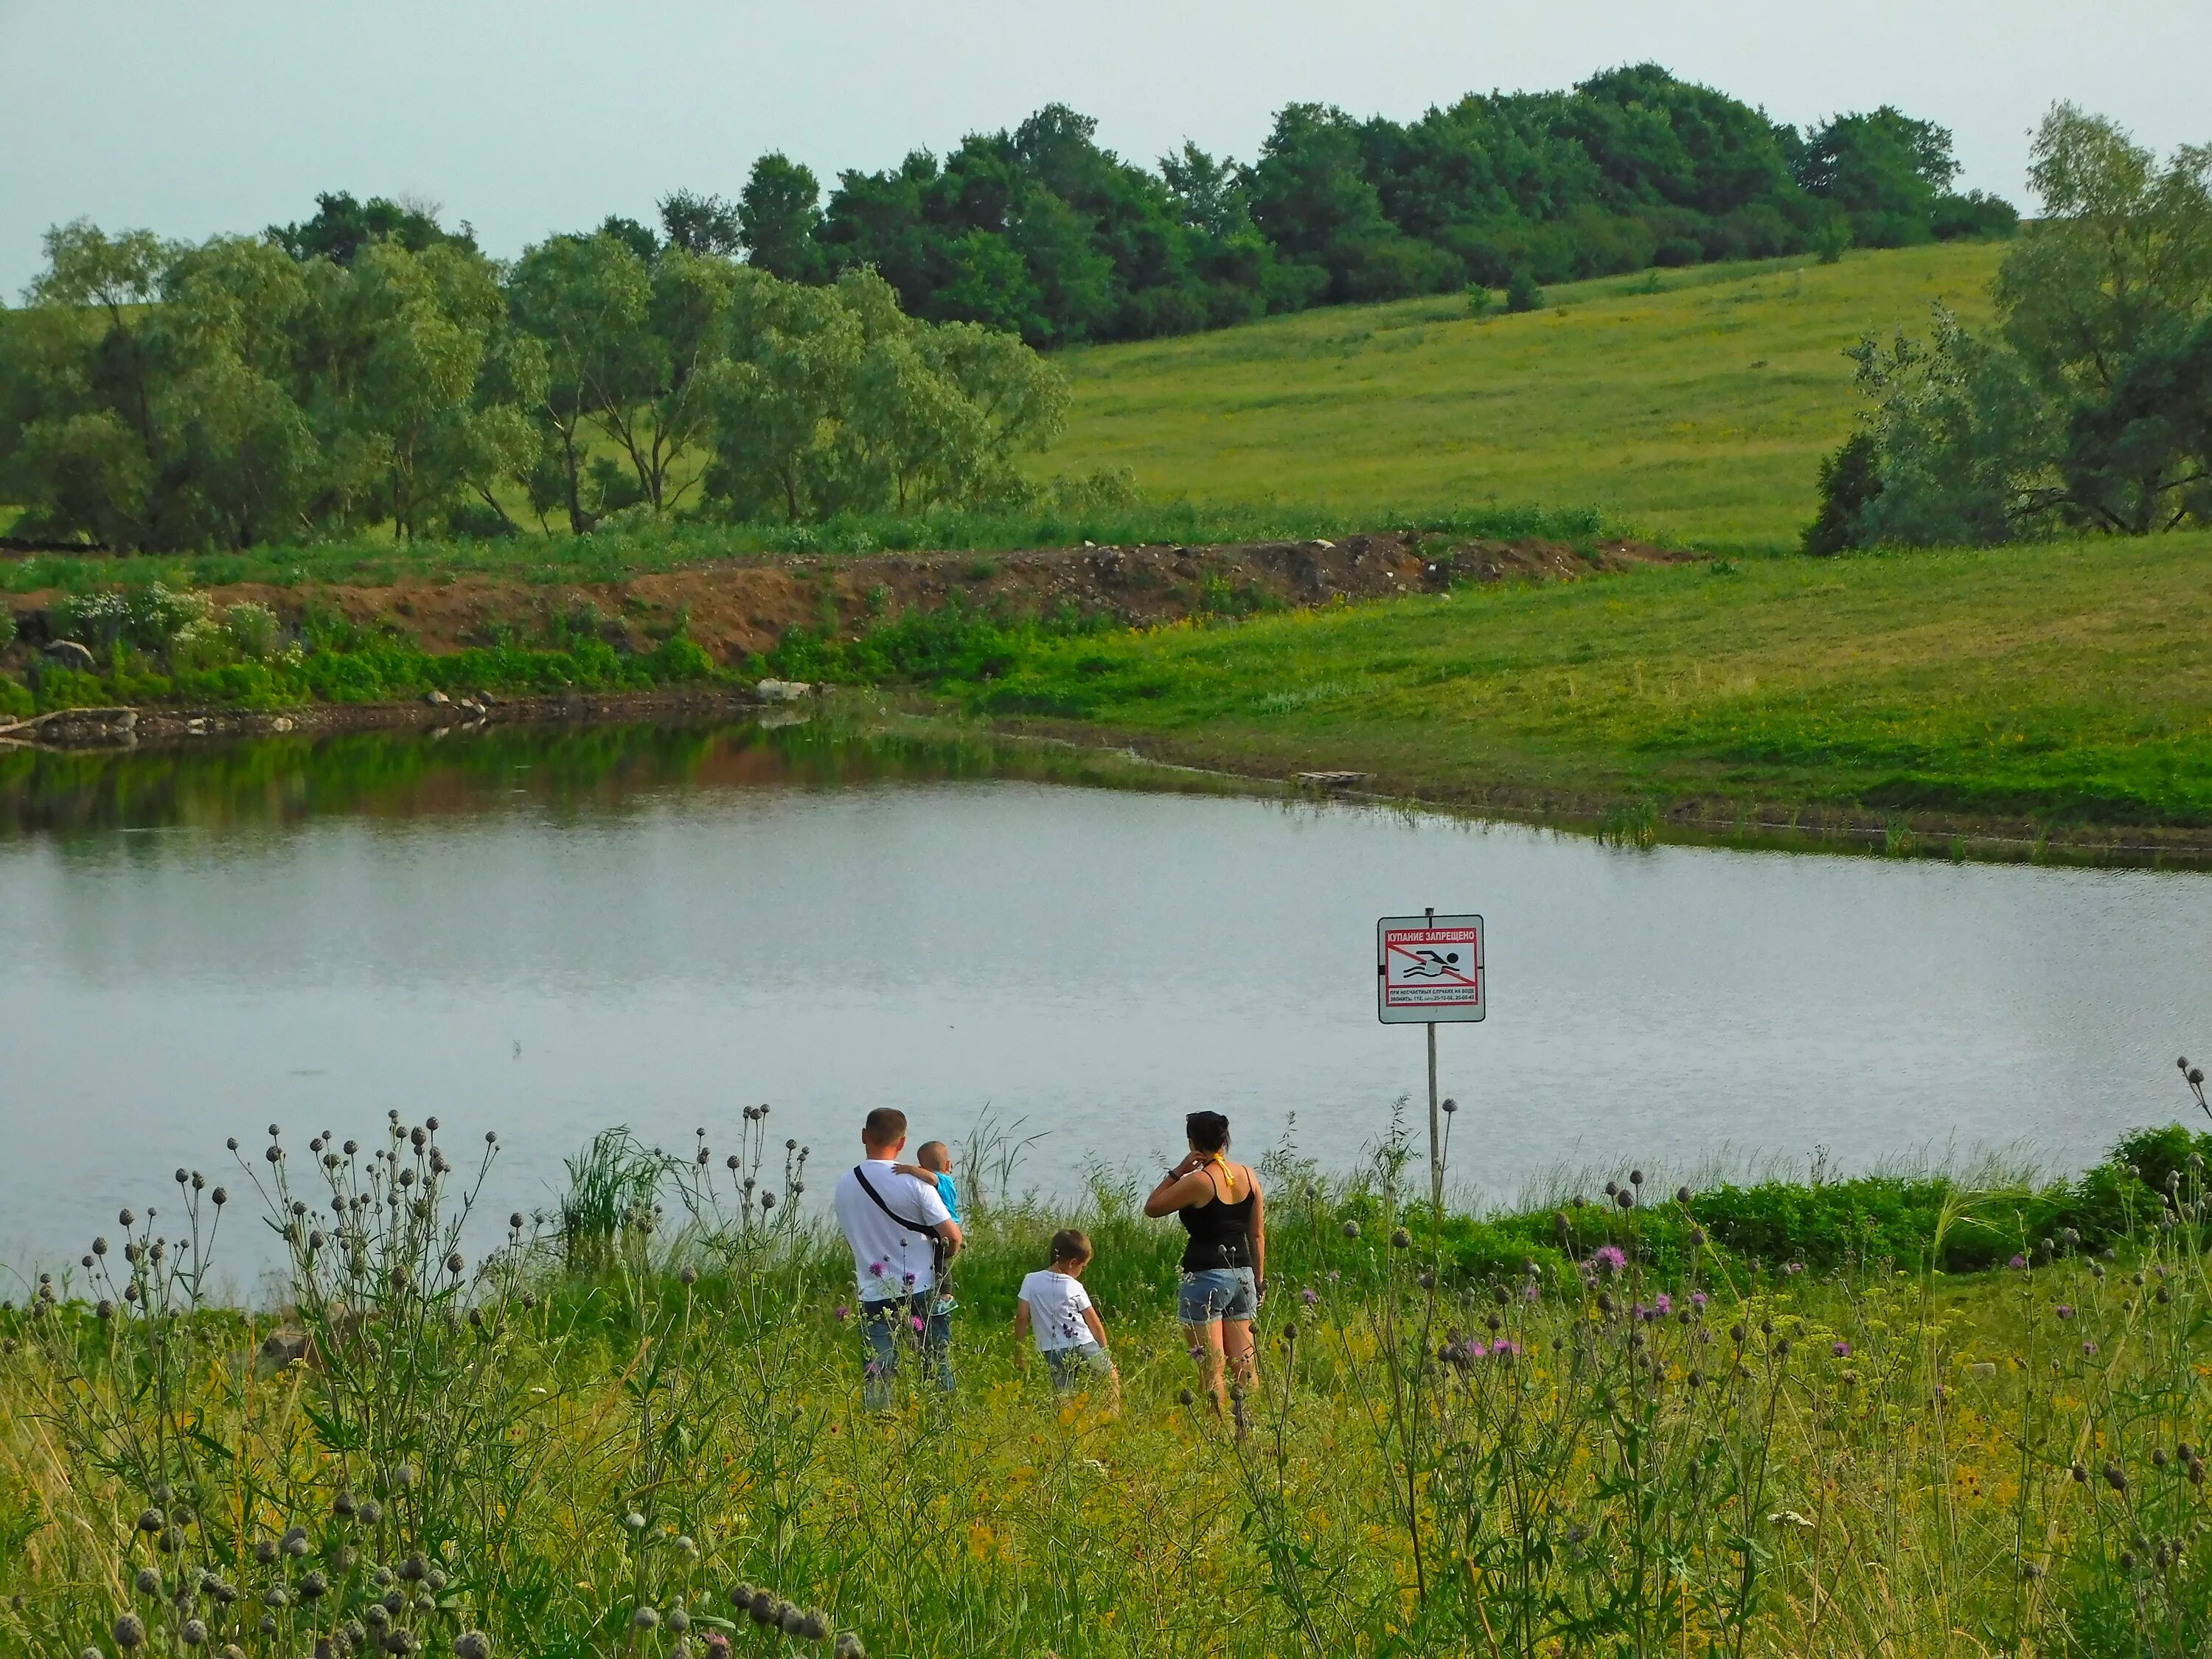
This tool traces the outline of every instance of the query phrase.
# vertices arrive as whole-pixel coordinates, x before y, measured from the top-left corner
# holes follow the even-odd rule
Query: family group
[[[944,1141],[927,1141],[905,1162],[908,1121],[897,1109],[880,1108],[869,1113],[860,1130],[864,1158],[839,1180],[833,1203],[839,1226],[853,1253],[864,1345],[864,1394],[872,1408],[888,1407],[902,1351],[917,1353],[944,1390],[952,1390],[953,1265],[964,1244],[953,1158]],[[1229,1159],[1229,1121],[1218,1112],[1198,1111],[1185,1119],[1189,1153],[1165,1174],[1144,1203],[1147,1217],[1178,1216],[1189,1237],[1182,1256],[1178,1313],[1217,1410],[1225,1407],[1226,1371],[1249,1387],[1256,1378],[1252,1328],[1265,1286],[1265,1199],[1255,1170]],[[1118,1382],[1104,1326],[1082,1281],[1095,1253],[1085,1233],[1070,1227],[1052,1235],[1049,1263],[1023,1279],[1014,1322],[1018,1364],[1033,1343],[1059,1390],[1101,1384],[1111,1393]]]

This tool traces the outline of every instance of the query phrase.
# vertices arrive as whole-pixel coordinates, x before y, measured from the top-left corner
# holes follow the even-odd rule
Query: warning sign
[[[1480,915],[1383,917],[1377,923],[1378,1018],[1384,1023],[1432,1023],[1478,1020],[1484,1018],[1484,963],[1482,955],[1482,919]]]

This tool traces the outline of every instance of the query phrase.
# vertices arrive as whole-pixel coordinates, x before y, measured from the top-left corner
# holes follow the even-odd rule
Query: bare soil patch
[[[504,629],[533,640],[555,619],[591,615],[607,638],[643,650],[681,625],[719,661],[730,665],[772,647],[793,626],[851,635],[902,611],[959,603],[1036,615],[1064,609],[1131,626],[1158,625],[1200,614],[1239,614],[1443,591],[1455,581],[1563,580],[1697,556],[1633,542],[1607,542],[1584,550],[1544,539],[1458,541],[1391,532],[1318,541],[1199,545],[1093,546],[989,555],[945,552],[757,557],[608,582],[544,584],[476,574],[404,577],[389,586],[237,584],[210,590],[221,605],[255,600],[295,623],[312,606],[336,611],[359,626],[392,626],[434,653],[492,642]],[[41,611],[59,595],[37,592],[15,599],[27,641],[46,638]]]

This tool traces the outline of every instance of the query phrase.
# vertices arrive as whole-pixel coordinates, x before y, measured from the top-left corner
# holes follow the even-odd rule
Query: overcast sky
[[[193,239],[305,216],[318,190],[416,196],[471,222],[493,253],[618,212],[650,220],[655,198],[677,186],[734,194],[758,152],[780,148],[830,179],[839,167],[877,168],[1060,100],[1098,118],[1103,143],[1146,163],[1184,140],[1249,158],[1281,103],[1310,99],[1403,118],[1468,90],[1550,88],[1620,63],[1653,59],[1800,124],[1887,101],[1954,129],[1966,184],[2021,200],[2027,130],[2059,98],[2118,117],[2157,149],[2212,140],[2203,76],[2212,59],[2212,4],[2206,0],[1910,0],[1668,3],[1582,0],[1503,5],[1439,0],[1067,0],[1026,5],[975,0],[743,3],[404,0],[333,5],[320,0],[0,0],[0,294],[12,299],[39,267],[41,231],[76,216]]]

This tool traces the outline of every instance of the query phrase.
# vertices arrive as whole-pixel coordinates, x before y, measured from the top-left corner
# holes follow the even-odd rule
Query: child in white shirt
[[[1056,1392],[1078,1389],[1089,1376],[1103,1376],[1118,1394],[1118,1377],[1108,1352],[1106,1334],[1080,1278],[1093,1256],[1088,1236],[1077,1229],[1057,1231],[1051,1241],[1052,1261],[1049,1268],[1028,1274],[1020,1285],[1015,1323],[1017,1364],[1021,1362],[1023,1336],[1031,1336],[1045,1360]]]

